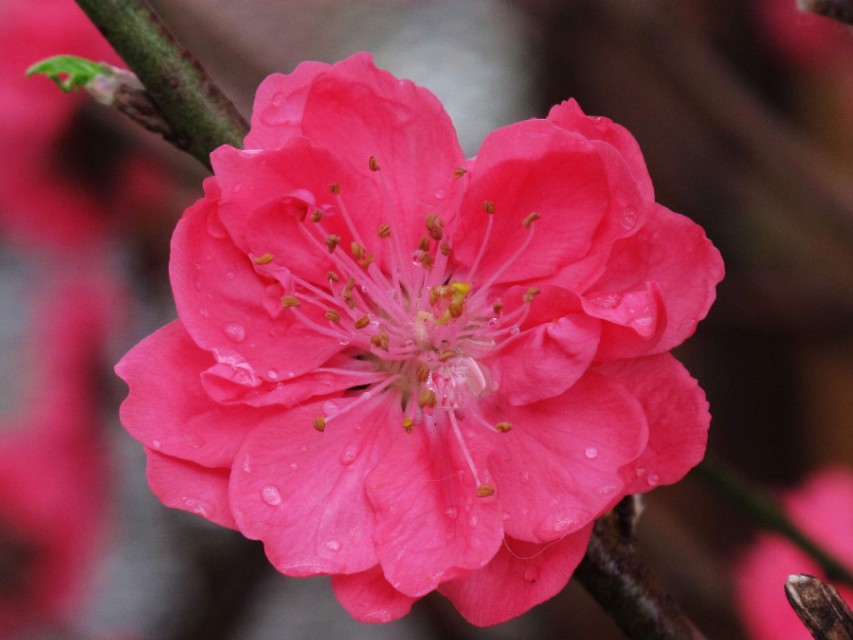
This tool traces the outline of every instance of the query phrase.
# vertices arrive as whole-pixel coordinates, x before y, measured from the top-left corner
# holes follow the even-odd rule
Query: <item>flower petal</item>
[[[392,431],[390,448],[380,464],[367,476],[367,492],[376,514],[376,548],[385,576],[394,588],[412,597],[419,597],[436,588],[439,583],[457,574],[460,569],[477,569],[485,565],[499,548],[502,537],[499,507],[494,496],[482,498],[477,496],[478,485],[464,459],[458,443],[450,433],[450,426],[423,423],[407,434],[402,428]],[[482,451],[472,450],[471,455],[475,463],[485,470]]]
[[[656,205],[646,224],[633,236],[619,240],[614,246],[604,274],[583,296],[588,299],[645,290],[650,282],[658,289],[665,305],[666,323],[661,335],[651,342],[634,328],[604,324],[598,360],[634,357],[667,351],[678,345],[694,332],[698,322],[705,317],[715,297],[715,287],[722,280],[724,269],[719,252],[710,242],[701,228],[688,218],[672,212],[660,205]]]
[[[299,64],[291,74],[274,73],[267,77],[259,86],[256,92],[251,120],[251,128],[244,141],[244,149],[273,149],[282,146],[292,137],[301,133],[301,126],[300,122],[306,98],[312,82],[320,74],[329,69],[330,65],[321,62],[307,61]]]
[[[149,486],[154,494],[167,506],[195,513],[217,524],[233,529],[237,527],[230,509],[228,494],[228,482],[230,471],[226,468],[208,468],[194,463],[168,456],[146,448],[147,462],[146,474]]]
[[[338,343],[301,322],[291,313],[270,314],[264,306],[270,281],[259,277],[249,256],[239,250],[218,222],[218,201],[213,188],[209,188],[206,197],[188,209],[178,224],[173,237],[170,275],[179,317],[196,344],[212,353],[250,387],[269,370],[276,370],[287,362],[287,373],[298,375],[319,366],[342,348]],[[322,317],[322,311],[311,308],[309,312]]]
[[[596,371],[621,384],[639,400],[647,417],[649,428],[648,444],[642,454],[622,470],[626,485],[625,493],[643,493],[660,484],[671,484],[677,482],[704,457],[710,420],[706,398],[698,383],[674,357],[668,353],[644,358],[610,363],[597,367]]]
[[[480,626],[494,625],[518,616],[555,595],[566,586],[573,572],[585,554],[592,528],[591,523],[583,528],[554,542],[544,545],[508,539],[489,564],[479,570],[470,572],[440,585],[438,590],[450,600],[464,618],[471,623]]]
[[[581,289],[600,275],[613,240],[631,233],[644,218],[649,205],[630,176],[624,160],[614,148],[607,144],[590,140],[543,120],[529,120],[495,131],[486,138],[474,165],[471,182],[463,203],[459,227],[454,236],[453,255],[462,264],[471,266],[483,243],[482,229],[485,224],[483,202],[494,204],[493,226],[479,270],[483,278],[504,268],[496,282],[522,282],[534,279],[547,280],[571,290]],[[535,234],[524,252],[509,266],[504,263],[520,249],[530,233]],[[541,216],[528,229],[521,223],[533,211]]]
[[[508,536],[532,542],[549,542],[581,529],[613,505],[624,493],[620,469],[638,456],[646,445],[648,434],[646,419],[639,402],[623,387],[596,373],[588,373],[563,395],[522,406],[513,406],[499,398],[480,404],[485,418],[493,424],[504,421],[513,425],[510,432],[494,434],[495,448],[489,462],[505,517],[503,524]]]
[[[129,395],[120,408],[121,421],[130,434],[147,447],[168,455],[211,467],[226,467],[230,464],[246,433],[264,414],[248,417],[245,410],[222,407],[213,402],[202,389],[199,374],[212,363],[212,357],[193,343],[180,321],[174,321],[149,336],[127,353],[116,366],[116,372],[129,386]]]
[[[331,582],[334,592],[343,607],[358,621],[368,623],[387,623],[408,614],[412,606],[418,599],[401,593],[392,587],[385,578],[379,565],[360,573],[344,575],[332,575]]]
[[[237,456],[232,471],[230,493],[237,524],[246,537],[263,540],[269,559],[280,572],[292,576],[362,572],[375,565],[373,509],[364,491],[365,476],[385,455],[384,438],[393,409],[385,404],[386,395],[368,402],[363,402],[328,423],[324,432],[317,431],[311,424],[319,416],[337,411],[347,403],[340,399],[303,406],[269,419],[251,432]]]

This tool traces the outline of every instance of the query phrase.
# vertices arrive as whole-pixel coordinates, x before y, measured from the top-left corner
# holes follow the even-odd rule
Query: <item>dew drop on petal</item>
[[[222,329],[225,334],[232,342],[239,343],[245,339],[246,335],[245,329],[241,324],[234,322],[224,323]]]
[[[330,539],[324,544],[329,550],[337,552],[341,549],[341,544],[338,540]]]
[[[479,517],[476,515],[471,515],[470,519],[469,520],[469,524],[471,527],[475,527],[478,525],[479,521]]]
[[[527,582],[535,582],[538,577],[539,573],[537,569],[531,567],[525,570],[523,575],[523,579]]]
[[[281,503],[282,499],[278,488],[274,485],[265,485],[261,491],[261,499],[267,504],[271,506],[275,506]]]
[[[623,227],[627,230],[631,230],[635,226],[637,219],[637,215],[635,211],[630,208],[626,208],[623,212],[621,216],[621,223]]]
[[[449,518],[453,520],[455,520],[458,516],[458,509],[455,507],[451,506],[444,511],[444,514]]]
[[[292,462],[291,464],[290,462],[289,468],[294,471],[298,469],[298,465],[296,462]]]
[[[340,463],[345,466],[352,464],[355,460],[358,454],[358,446],[354,444],[351,444],[346,446],[340,457]]]
[[[502,515],[502,519],[505,521],[509,520],[511,516],[510,515],[509,513],[505,512]]]
[[[295,372],[291,371],[290,370],[287,374],[287,378],[291,379],[295,377]]]
[[[363,619],[365,622],[372,623],[387,623],[392,620],[392,616],[390,612],[386,610],[376,610],[363,615]]]
[[[160,441],[155,439],[156,440],[153,440],[151,444],[153,449],[157,450],[161,450],[160,449],[162,445]]]
[[[277,92],[272,96],[271,103],[275,106],[281,106],[285,101],[286,97],[282,92]]]
[[[443,190],[439,189],[434,194],[436,199],[441,200],[445,198],[446,194],[447,193]]]
[[[277,380],[279,376],[277,370],[273,369],[269,369],[267,372],[267,377],[271,380]]]
[[[338,341],[341,346],[346,346],[350,344],[350,340],[346,338],[340,338],[339,341]]]
[[[637,477],[643,477],[647,474],[647,470],[644,466],[640,466],[636,469],[636,473],[635,471]]]
[[[649,473],[646,479],[647,484],[651,487],[657,486],[660,482],[659,476],[654,473]]]
[[[530,480],[530,476],[528,471],[525,471],[521,473],[520,478],[521,482],[524,483],[528,483]]]
[[[520,328],[517,326],[513,326],[510,331],[511,335],[515,336],[519,334],[520,332]]]
[[[586,447],[584,454],[586,458],[592,460],[598,457],[599,453],[597,448],[593,447]]]
[[[235,274],[233,271],[230,271],[226,272],[226,278],[230,280],[236,279],[235,278]]]

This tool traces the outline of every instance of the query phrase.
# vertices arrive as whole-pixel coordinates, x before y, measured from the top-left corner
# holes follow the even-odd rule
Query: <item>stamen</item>
[[[418,406],[422,409],[426,407],[434,408],[437,403],[437,397],[434,391],[424,388],[419,391],[417,400]]]
[[[364,258],[366,254],[366,250],[360,243],[353,241],[351,244],[351,252],[353,256],[356,260],[360,260]]]
[[[313,426],[317,431],[322,432],[325,430],[326,422],[325,418],[320,417],[313,420]]]
[[[335,323],[340,323],[341,319],[340,315],[337,311],[333,310],[327,310],[324,314],[326,318]]]
[[[326,274],[328,279],[332,282],[336,283],[340,281],[339,277],[335,272],[331,271],[330,271]]]
[[[477,470],[470,452],[462,434],[454,412],[453,410],[447,412],[454,434],[457,440],[477,486],[478,496],[480,495],[480,490],[484,485],[480,480]]]
[[[391,227],[387,224],[383,223],[378,230],[378,236],[383,239],[387,238],[391,236]]]
[[[354,325],[356,329],[362,329],[366,327],[370,324],[370,320],[367,316],[363,316],[356,320],[355,325]]]
[[[449,256],[451,252],[451,247],[450,245],[446,243],[442,243],[439,247],[441,254],[445,256]]]
[[[536,287],[531,287],[526,290],[523,296],[524,302],[532,302],[535,297],[541,293],[540,289]]]
[[[341,237],[334,234],[330,234],[325,240],[329,253],[333,253],[335,249],[341,241]]]
[[[301,302],[293,295],[284,295],[281,299],[281,306],[284,308],[290,308],[297,307],[301,306]]]
[[[482,202],[482,208],[487,214],[492,215],[495,213],[495,206],[494,202],[486,200]]]
[[[262,265],[270,263],[273,259],[273,255],[270,253],[266,253],[262,255],[254,258],[253,260],[257,265]]]
[[[468,170],[464,167],[459,167],[455,168],[454,175],[457,179],[460,178],[467,173]]]
[[[541,219],[541,217],[537,212],[532,212],[524,219],[522,223],[525,228],[530,228],[534,221]]]
[[[504,433],[509,432],[512,428],[512,424],[506,421],[502,421],[495,424],[494,427],[498,432]]]
[[[404,430],[408,433],[412,433],[413,429],[413,422],[412,418],[408,417],[407,417],[403,419],[402,424]]]
[[[377,160],[375,156],[370,156],[368,164],[370,170],[375,172],[380,170],[380,167]]]
[[[425,252],[429,250],[429,236],[423,236],[420,240],[418,246],[418,250]]]
[[[329,185],[329,189],[331,193],[335,195],[339,195],[341,191],[341,188],[339,183],[333,183]]]
[[[323,216],[323,211],[318,208],[319,209],[315,209],[311,216],[311,221],[315,223],[319,223]]]
[[[493,486],[488,484],[479,484],[477,491],[477,497],[487,497],[492,495],[496,492]]]

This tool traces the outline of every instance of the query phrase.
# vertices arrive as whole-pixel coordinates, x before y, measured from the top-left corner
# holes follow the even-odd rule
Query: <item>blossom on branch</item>
[[[724,270],[718,253],[695,223],[658,205],[639,148],[627,131],[604,118],[587,117],[573,100],[554,107],[548,117],[517,123],[489,134],[475,159],[465,160],[449,117],[431,92],[377,69],[368,54],[359,54],[334,65],[303,63],[290,75],[271,75],[259,88],[244,150],[223,146],[211,154],[215,176],[205,181],[205,196],[186,211],[173,236],[170,273],[179,317],[132,349],[116,367],[131,389],[121,411],[124,425],[148,449],[148,482],[162,501],[261,540],[274,567],[289,576],[330,575],[338,600],[359,621],[383,622],[403,616],[417,599],[437,589],[474,625],[495,624],[520,614],[561,590],[584,554],[593,521],[625,495],[679,480],[703,455],[709,418],[704,393],[668,351],[688,337],[706,314]]]

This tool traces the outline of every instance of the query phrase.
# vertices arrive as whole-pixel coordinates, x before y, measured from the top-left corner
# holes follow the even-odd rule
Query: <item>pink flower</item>
[[[627,131],[605,119],[586,117],[574,101],[554,107],[547,119],[525,121],[491,133],[476,159],[465,161],[449,118],[432,93],[375,68],[369,54],[359,54],[334,65],[303,63],[290,75],[270,75],[259,88],[245,151],[223,146],[211,155],[216,176],[205,181],[205,197],[186,211],[173,236],[171,274],[179,318],[137,345],[116,367],[131,389],[121,413],[126,428],[148,448],[150,486],[162,500],[264,541],[271,563],[288,576],[330,574],[338,599],[360,621],[384,622],[405,614],[417,599],[437,588],[474,624],[489,625],[518,615],[561,590],[584,553],[593,520],[627,494],[680,479],[703,455],[709,417],[703,392],[667,351],[685,339],[708,310],[723,271],[719,255],[696,224],[654,203],[652,187],[637,144]]]
[[[735,600],[743,623],[752,640],[775,640],[782,638],[793,640],[809,640],[811,636],[788,603],[784,591],[784,585],[790,575],[803,573],[827,579],[818,565],[792,543],[778,536],[766,533],[759,536],[758,540],[738,561],[735,567]],[[848,534],[853,528],[853,473],[847,469],[835,468],[818,472],[797,489],[783,496],[783,505],[790,518],[808,535],[849,566],[853,566],[853,538]],[[840,585],[835,585],[845,602],[853,603],[853,589]]]

